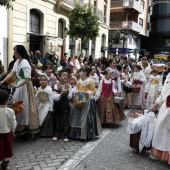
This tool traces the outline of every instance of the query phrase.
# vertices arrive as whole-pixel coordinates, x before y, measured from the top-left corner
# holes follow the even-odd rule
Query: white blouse
[[[95,73],[94,75],[90,75],[91,79],[93,79],[96,85],[97,84],[98,86],[99,82],[99,78],[97,74]]]
[[[112,82],[112,91],[114,94],[118,92],[117,91],[115,88],[115,81],[110,79],[109,80],[105,79],[105,77],[100,81],[99,86],[96,93],[95,98],[96,101],[100,96],[102,92],[103,84],[103,80],[105,84],[111,84],[111,80]]]
[[[132,82],[135,80],[139,80],[144,83],[146,82],[146,76],[144,74],[142,70],[138,72],[135,72],[133,73]]]

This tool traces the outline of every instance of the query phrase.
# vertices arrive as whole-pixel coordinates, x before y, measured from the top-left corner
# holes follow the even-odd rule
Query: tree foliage
[[[11,3],[12,1],[16,1],[14,0],[0,0],[0,6],[3,6],[7,8],[7,9],[12,8]]]
[[[96,38],[99,34],[99,28],[98,17],[93,13],[91,9],[80,5],[81,4],[77,4],[79,3],[75,4],[75,8],[71,11],[69,18],[70,23],[69,25],[69,29],[67,30],[67,34],[71,37],[80,38],[83,40],[87,40],[92,39],[90,40],[95,40]]]

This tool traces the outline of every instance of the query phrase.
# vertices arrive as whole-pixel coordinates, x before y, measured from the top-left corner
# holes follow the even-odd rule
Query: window
[[[62,19],[59,19],[58,24],[58,37],[62,38],[63,40],[63,33],[64,25]]]
[[[37,33],[35,34],[40,34],[40,16],[39,12],[33,9],[31,9],[30,12],[30,32]]]
[[[143,19],[139,18],[139,23],[142,27],[143,25]]]
[[[122,12],[119,12],[115,13],[111,13],[110,16],[110,22],[113,22],[124,21],[124,13],[123,12],[121,13]]]
[[[128,15],[128,21],[132,21],[133,19],[131,15]]]
[[[145,2],[142,0],[141,1],[141,5],[143,6],[143,10],[145,6]]]

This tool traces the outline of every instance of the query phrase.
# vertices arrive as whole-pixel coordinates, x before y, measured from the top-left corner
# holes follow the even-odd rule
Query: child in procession
[[[108,69],[107,68],[104,72],[104,78],[101,80],[96,94],[95,97],[96,100],[99,99],[98,104],[99,111],[101,119],[101,123],[103,124],[106,123],[119,122],[125,119],[125,115],[121,107],[114,103],[114,96],[119,96],[119,94],[115,88],[115,83],[113,79],[112,81],[112,72]]]
[[[59,77],[59,82],[58,82],[54,85],[54,89],[52,97],[54,101],[54,135],[53,139],[54,141],[58,140],[61,136],[62,128],[62,124],[63,122],[64,136],[64,141],[67,142],[69,141],[69,125],[70,111],[70,107],[69,103],[74,91],[70,84],[68,82],[68,74],[66,70],[61,70],[58,75]]]
[[[159,94],[161,93],[162,85],[161,77],[158,74],[158,70],[156,69],[155,68],[152,72],[152,73],[149,78],[149,80],[146,86],[145,92],[146,98],[146,108],[150,108],[155,102]]]
[[[95,139],[102,131],[100,120],[97,109],[95,99],[94,101],[94,96],[96,92],[95,85],[95,83],[92,78],[91,80],[90,74],[92,70],[88,67],[84,68],[82,66],[79,71],[80,78],[77,83],[76,92],[75,92],[78,96],[82,96],[78,99],[83,98],[85,98],[85,94],[87,96],[87,100],[84,106],[78,107],[75,102],[71,111],[70,118],[70,127],[71,125],[70,132],[70,137],[76,139],[81,139],[85,140],[90,139]]]
[[[46,65],[45,70],[45,74],[48,78],[48,84],[52,89],[54,86],[57,82],[58,81],[56,77],[53,73],[53,64],[50,63]]]
[[[0,90],[0,161],[2,161],[2,162],[1,166],[2,170],[9,170],[10,168],[8,164],[9,164],[9,157],[10,159],[13,155],[12,144],[13,133],[15,132],[15,130],[17,124],[15,114],[13,110],[7,107],[9,97],[9,93],[8,92],[4,90]]]
[[[53,115],[52,117],[53,107],[52,90],[52,89],[48,84],[48,80],[46,76],[45,75],[41,75],[40,78],[40,82],[39,80],[40,86],[37,92],[36,93],[36,100],[38,109],[38,113],[40,125],[40,129],[39,136],[44,137],[48,137],[53,136]]]
[[[90,77],[94,80],[95,84],[95,87],[98,88],[99,82],[99,77],[96,73],[96,68],[95,64],[91,65],[90,67],[92,70],[90,74]]]
[[[125,93],[125,97],[124,95],[125,101],[125,109],[128,109],[132,107],[131,91],[129,87],[128,86],[128,82],[130,82],[129,66],[127,65],[126,65],[123,67],[122,80],[121,80],[123,84],[123,89]]]

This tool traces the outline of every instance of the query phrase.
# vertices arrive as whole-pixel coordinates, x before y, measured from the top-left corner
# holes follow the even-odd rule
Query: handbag
[[[87,99],[87,94],[83,93],[84,92],[80,92],[78,93],[73,96],[73,100],[76,106],[79,107],[84,107],[86,105]]]

